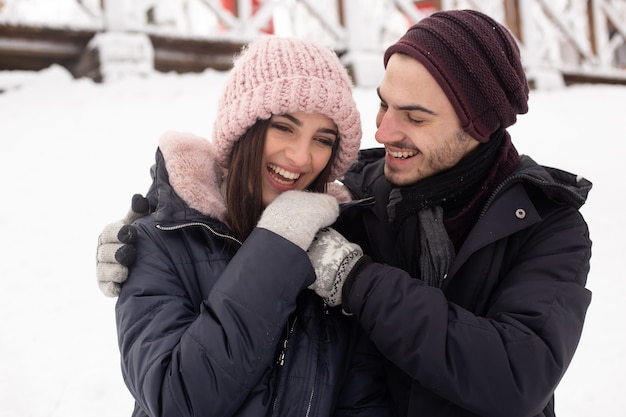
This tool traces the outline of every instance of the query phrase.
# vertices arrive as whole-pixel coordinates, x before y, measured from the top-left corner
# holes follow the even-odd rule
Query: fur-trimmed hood
[[[226,204],[221,189],[225,172],[217,164],[211,142],[204,138],[188,133],[175,132],[169,131],[160,138],[159,147],[166,170],[166,180],[178,197],[192,209],[204,215],[225,222],[226,216]],[[168,202],[162,200],[163,193],[159,192],[159,207]],[[157,179],[159,175],[159,159],[157,155]]]

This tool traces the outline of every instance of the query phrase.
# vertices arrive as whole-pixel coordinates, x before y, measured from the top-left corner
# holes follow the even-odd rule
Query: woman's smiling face
[[[288,114],[276,115],[271,117],[265,140],[262,170],[263,205],[267,206],[281,193],[288,190],[305,190],[324,169],[330,160],[335,142],[339,140],[337,127],[333,120],[326,116],[318,113],[310,113],[296,112]]]

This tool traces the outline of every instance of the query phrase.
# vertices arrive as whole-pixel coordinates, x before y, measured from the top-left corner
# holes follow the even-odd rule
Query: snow
[[[0,71],[0,138],[0,177],[3,183],[0,198],[0,280],[5,298],[0,303],[0,362],[0,417],[48,416],[53,417],[130,415],[133,402],[121,378],[114,320],[114,299],[103,297],[95,283],[95,255],[97,236],[104,225],[121,217],[127,211],[132,193],[145,192],[149,185],[149,170],[160,134],[171,129],[192,132],[209,138],[217,99],[225,74],[210,69],[201,74],[174,75],[156,73],[145,78],[123,78],[100,85],[86,79],[74,80],[62,67],[54,66],[38,72]],[[626,150],[624,110],[626,86],[584,85],[531,93],[530,113],[520,117],[510,131],[519,151],[530,154],[536,161],[580,174],[595,183],[588,202],[582,210],[590,226],[594,247],[588,287],[594,292],[579,350],[556,395],[557,415],[572,417],[596,415],[622,416],[626,407],[623,391],[626,381],[626,334],[619,323],[625,307],[626,282],[619,261],[623,255],[624,216],[619,212],[624,198],[619,192],[619,171]],[[374,119],[378,102],[374,88],[361,88],[354,91],[364,122],[363,148],[374,146]]]

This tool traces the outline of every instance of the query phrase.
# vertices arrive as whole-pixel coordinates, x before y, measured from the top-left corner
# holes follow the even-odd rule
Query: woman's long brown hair
[[[236,238],[242,241],[249,235],[256,225],[263,211],[261,172],[265,139],[271,120],[259,120],[244,133],[233,145],[228,172],[226,179],[226,192],[225,196],[228,214],[228,222]],[[307,189],[314,192],[325,192],[331,169],[340,142],[336,139],[329,161],[324,169]]]

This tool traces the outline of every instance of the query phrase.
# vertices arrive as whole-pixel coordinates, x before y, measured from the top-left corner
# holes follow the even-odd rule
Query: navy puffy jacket
[[[314,281],[314,272],[306,253],[287,240],[267,230],[257,228],[242,244],[232,238],[224,224],[189,207],[175,192],[170,184],[162,153],[158,151],[150,197],[157,211],[135,222],[138,230],[137,258],[123,287],[116,306],[116,319],[124,380],[136,401],[134,416],[255,416],[388,416],[382,364],[372,344],[366,339],[355,321],[342,314],[339,308],[327,308],[319,297],[305,288]]]

